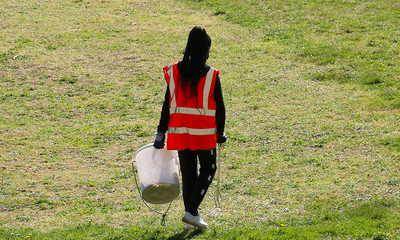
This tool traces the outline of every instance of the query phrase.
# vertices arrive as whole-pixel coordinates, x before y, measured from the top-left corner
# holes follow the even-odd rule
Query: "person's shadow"
[[[180,233],[178,233],[168,238],[167,240],[176,240],[191,239],[195,237],[196,237],[204,232],[204,230],[202,229],[196,229],[192,231],[186,230],[185,230]]]

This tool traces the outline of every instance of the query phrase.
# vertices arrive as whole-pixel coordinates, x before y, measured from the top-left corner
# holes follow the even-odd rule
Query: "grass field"
[[[400,136],[399,47],[400,5],[397,0],[378,1],[337,0],[279,1],[227,1],[95,0],[2,1],[0,15],[0,239],[400,239]],[[229,138],[222,151],[221,210],[216,217],[209,214],[214,208],[215,183],[199,211],[211,227],[204,231],[183,232],[183,207],[181,196],[173,203],[165,226],[160,226],[161,217],[148,210],[139,198],[134,182],[130,162],[137,149],[153,141],[165,91],[161,67],[181,59],[189,31],[196,25],[204,27],[213,40],[209,64],[220,70],[227,115],[226,132]],[[155,206],[161,211],[167,206]]]

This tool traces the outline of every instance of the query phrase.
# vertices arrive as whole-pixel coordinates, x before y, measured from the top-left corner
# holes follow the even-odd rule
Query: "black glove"
[[[225,133],[221,134],[223,135],[217,134],[217,143],[225,143],[227,140],[227,135],[226,137]]]
[[[157,149],[163,149],[165,144],[164,145],[165,139],[165,133],[157,132],[154,144],[152,145]]]

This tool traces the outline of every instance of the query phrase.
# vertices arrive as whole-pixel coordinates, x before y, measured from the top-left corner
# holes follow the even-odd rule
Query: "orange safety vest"
[[[216,111],[216,103],[214,99],[214,91],[216,79],[219,72],[217,69],[211,67],[207,74],[198,82],[197,102],[195,97],[189,98],[189,93],[184,91],[178,81],[180,75],[176,62],[174,64],[164,67],[165,78],[168,84],[170,93],[169,106],[170,118],[168,128],[167,148],[171,150],[183,150],[187,149],[194,150],[206,150],[216,148],[216,136],[217,128],[215,119]]]

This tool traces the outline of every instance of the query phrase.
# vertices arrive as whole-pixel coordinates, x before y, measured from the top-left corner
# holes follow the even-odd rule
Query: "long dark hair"
[[[198,26],[196,26],[190,31],[185,51],[181,65],[179,69],[181,76],[181,84],[182,88],[186,90],[189,83],[190,86],[190,94],[189,98],[196,96],[197,98],[197,86],[202,77],[206,74],[205,69],[205,57],[211,46],[211,39],[206,32],[206,30]]]

